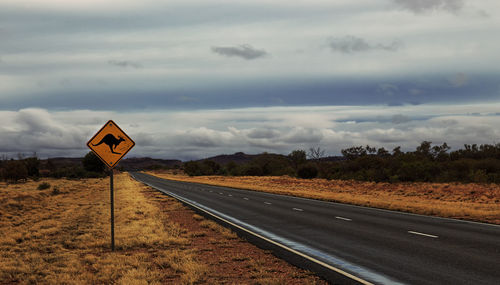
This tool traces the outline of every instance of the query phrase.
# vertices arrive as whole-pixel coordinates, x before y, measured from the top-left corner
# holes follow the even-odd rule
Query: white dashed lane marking
[[[264,204],[271,205],[273,204],[269,202],[264,202]]]
[[[427,234],[413,231],[408,231],[408,233],[416,235],[417,235],[433,238],[438,238],[438,236],[434,235]]]
[[[228,197],[232,197],[231,193],[230,195],[229,193]]]
[[[249,200],[250,199],[246,197],[242,198],[245,200]]]
[[[337,219],[348,221],[352,221],[352,219],[342,217],[338,216],[334,217]]]
[[[293,208],[293,210],[302,212],[303,211],[305,210],[298,208]]]

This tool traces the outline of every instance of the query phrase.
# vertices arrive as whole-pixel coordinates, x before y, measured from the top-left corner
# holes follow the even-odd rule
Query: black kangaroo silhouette
[[[111,134],[107,134],[107,135],[103,137],[99,143],[95,144],[93,144],[93,146],[97,146],[103,143],[104,143],[109,146],[110,150],[113,154],[121,154],[114,151],[114,150],[122,141],[126,141],[120,135],[118,139]]]

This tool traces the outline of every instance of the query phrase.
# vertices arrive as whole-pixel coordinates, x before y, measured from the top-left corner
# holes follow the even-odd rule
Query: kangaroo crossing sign
[[[113,168],[126,154],[136,144],[133,140],[111,120],[110,120],[88,141],[87,145],[109,168]]]

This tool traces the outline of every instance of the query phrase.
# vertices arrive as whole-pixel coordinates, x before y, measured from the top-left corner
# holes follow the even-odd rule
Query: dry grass
[[[238,237],[237,236],[234,232],[227,228],[223,227],[216,223],[210,220],[203,220],[198,224],[203,228],[208,228],[218,233],[224,237],[224,238],[231,239],[235,239]]]
[[[402,211],[420,214],[454,218],[500,224],[500,185],[494,184],[427,183],[394,183],[396,184],[350,181],[315,179],[307,180],[294,178],[286,176],[278,177],[241,177],[207,176],[191,177],[183,175],[173,175],[169,173],[154,172],[149,174],[168,179],[245,189],[324,200]]]
[[[91,179],[78,181],[45,179],[41,182],[51,183],[52,189],[36,190],[40,182],[29,182],[25,184],[11,185],[0,184],[0,230],[3,234],[0,238],[0,283],[89,284],[153,284],[174,283],[191,284],[203,281],[208,267],[197,261],[196,255],[189,248],[189,237],[179,225],[164,221],[155,205],[144,196],[142,191],[148,191],[145,187],[134,181],[126,174],[115,175],[116,200],[115,207],[116,226],[115,230],[117,251],[112,253],[109,249],[110,235],[109,192],[108,179]]]
[[[197,284],[201,283],[218,284],[326,284],[308,271],[296,268],[239,238],[231,231],[198,215],[178,202],[133,180],[126,174],[116,174],[115,179],[115,218],[116,252],[110,252],[109,179],[64,180],[45,179],[41,181],[10,185],[0,183],[0,284]],[[50,188],[38,190],[40,183],[50,183]]]
[[[152,190],[150,194],[151,199],[157,201],[160,209],[162,209],[164,216],[168,216],[168,220],[178,223],[188,230],[191,241],[190,246],[204,264],[209,267],[205,281],[209,284],[298,284],[327,284],[309,271],[299,269],[273,256],[271,252],[262,250],[240,238],[231,231],[195,213],[187,207],[178,207],[179,203],[164,195]]]

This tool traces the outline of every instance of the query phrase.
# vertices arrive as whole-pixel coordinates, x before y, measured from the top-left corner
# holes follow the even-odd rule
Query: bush
[[[19,181],[20,180],[26,180],[28,177],[28,171],[25,165],[22,161],[16,160],[11,160],[6,163],[5,162],[5,166],[2,172],[3,179],[7,181],[15,182],[15,183]]]
[[[99,173],[104,172],[104,171],[106,167],[104,163],[91,151],[90,152],[86,154],[82,161],[83,166],[86,171]]]
[[[107,176],[108,175],[104,172],[97,172],[87,171],[81,166],[72,166],[68,167],[62,167],[50,172],[50,176],[56,178],[63,178],[63,177],[72,179],[91,178],[102,178]]]
[[[313,164],[309,164],[302,166],[298,169],[297,174],[299,178],[305,179],[309,179],[316,178],[318,174],[318,170],[316,166]]]
[[[242,167],[241,174],[245,176],[262,176],[263,174],[262,168],[257,165],[253,165],[252,164],[248,165],[245,165]]]
[[[53,195],[57,195],[61,193],[59,190],[60,189],[56,186],[57,187],[54,187],[51,193]]]
[[[43,190],[48,189],[52,186],[48,183],[46,182],[42,182],[44,183],[39,184],[37,188],[39,190]]]
[[[26,157],[23,161],[25,165],[27,170],[28,176],[32,177],[36,177],[39,176],[39,170],[40,160],[35,156],[27,158]]]
[[[184,163],[183,167],[186,174],[190,176],[198,176],[203,175],[202,172],[201,167],[199,163],[195,161],[190,161],[185,163]]]

